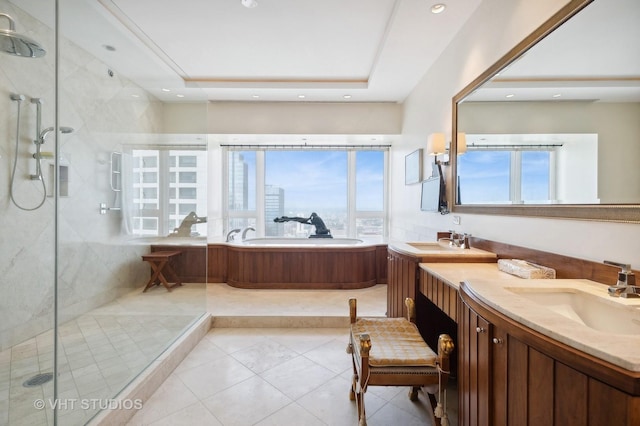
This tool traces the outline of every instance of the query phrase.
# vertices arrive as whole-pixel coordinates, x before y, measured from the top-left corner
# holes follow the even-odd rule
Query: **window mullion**
[[[255,213],[256,217],[256,235],[260,237],[265,235],[265,191],[265,151],[261,150],[256,152],[256,209]]]
[[[170,172],[169,161],[169,151],[165,150],[159,150],[158,169],[158,180],[159,218],[158,231],[160,235],[168,235],[171,230],[168,229],[168,225],[171,214],[170,208],[169,193],[170,180],[169,177]]]
[[[347,231],[347,237],[355,237],[356,231],[356,202],[355,204],[356,196],[356,152],[350,149],[347,153]]]
[[[521,189],[522,181],[522,159],[521,152],[517,150],[511,152],[510,171],[510,201],[514,204],[522,204],[522,193]]]

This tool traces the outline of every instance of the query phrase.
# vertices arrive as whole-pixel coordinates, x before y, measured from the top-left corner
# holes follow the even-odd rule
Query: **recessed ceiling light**
[[[258,4],[259,3],[255,0],[241,0],[242,5],[246,7],[247,8],[255,8]]]
[[[161,90],[164,92],[170,92],[171,90],[167,88],[162,88]]]
[[[175,95],[179,98],[184,98],[185,95],[181,94],[180,94]]]
[[[431,7],[431,12],[435,14],[437,14],[441,13],[446,9],[446,5],[441,3],[437,4],[436,4]]]
[[[302,99],[306,98],[306,96],[302,94],[300,95],[298,95],[299,100],[300,99]]]
[[[508,94],[504,97],[508,98],[512,98],[516,95],[512,94]]]
[[[559,94],[555,94],[551,96],[554,98],[558,98],[562,96],[562,95],[558,93]]]
[[[137,94],[132,94],[131,96],[134,98],[138,98],[141,97]]]
[[[258,95],[254,95],[256,94],[252,95],[252,98],[257,99],[261,97]]]
[[[351,99],[352,96],[347,94],[348,95],[344,95],[343,98],[346,99]]]

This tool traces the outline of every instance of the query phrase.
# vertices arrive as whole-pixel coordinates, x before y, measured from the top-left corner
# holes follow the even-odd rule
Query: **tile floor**
[[[60,349],[58,353],[58,399],[69,401],[65,409],[59,410],[58,424],[64,426],[83,425],[98,412],[98,408],[90,407],[86,409],[79,407],[79,400],[105,400],[114,396],[154,359],[168,347],[195,319],[206,311],[205,284],[183,286],[172,293],[153,291],[142,294],[140,289],[61,325],[59,331]],[[49,330],[10,348],[0,352],[0,426],[44,426],[53,424],[53,411],[49,401],[53,401],[53,380],[36,387],[26,387],[22,384],[36,374],[53,372],[53,331]],[[33,408],[37,400],[47,401],[46,409]]]
[[[207,289],[208,309],[214,316],[213,328],[193,350],[127,425],[181,425],[270,425],[277,426],[300,425],[357,425],[356,405],[348,397],[352,372],[350,356],[345,352],[348,336],[348,298],[357,297],[359,315],[384,316],[386,309],[386,285],[358,291],[238,290],[224,285],[210,284]],[[427,396],[421,393],[419,402],[411,402],[407,396],[408,388],[386,387],[370,387],[365,397],[369,426],[431,425]],[[258,326],[266,316],[281,316],[287,318],[286,326],[267,328]],[[451,425],[457,424],[455,387],[450,387],[448,400]],[[323,327],[322,317],[344,318],[347,322],[337,327]],[[230,321],[220,321],[222,317],[234,318]],[[242,318],[255,318],[244,323]]]
[[[109,399],[176,338],[199,314],[207,312],[214,316],[213,328],[131,420],[129,425],[356,425],[358,420],[355,405],[348,397],[351,375],[351,360],[345,351],[348,331],[348,298],[357,297],[359,316],[384,316],[386,309],[386,285],[359,290],[240,290],[221,284],[188,284],[170,293],[158,286],[145,293],[137,291],[60,326],[60,364],[59,397],[70,399]],[[49,398],[53,393],[52,382],[33,388],[23,388],[22,382],[35,374],[51,370],[53,364],[52,335],[49,331],[0,353],[0,425],[52,425],[52,410],[34,410],[33,401],[38,398]],[[367,391],[366,401],[369,425],[395,425],[430,424],[425,396],[417,403],[410,403],[403,388],[372,388]],[[74,409],[60,410],[58,424],[62,426],[85,424],[97,410]],[[453,426],[456,422],[455,389],[449,392],[449,415]]]

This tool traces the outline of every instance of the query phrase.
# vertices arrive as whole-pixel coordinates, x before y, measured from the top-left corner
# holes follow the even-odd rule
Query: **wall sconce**
[[[466,153],[467,149],[466,136],[466,134],[462,132],[458,132],[460,133],[457,133],[457,155],[460,155]]]
[[[446,137],[444,133],[434,133],[429,136],[427,143],[427,153],[435,157],[433,161],[437,163],[437,156],[447,154],[448,150],[446,146]],[[448,157],[444,162],[445,166],[448,162]]]
[[[429,136],[427,143],[427,153],[435,157],[434,162],[437,162],[437,156],[442,155],[447,155],[440,164],[447,166],[449,165],[449,149],[447,145],[446,135],[443,133],[434,133]],[[457,155],[463,154],[467,151],[466,137],[465,133],[461,132],[457,134]]]

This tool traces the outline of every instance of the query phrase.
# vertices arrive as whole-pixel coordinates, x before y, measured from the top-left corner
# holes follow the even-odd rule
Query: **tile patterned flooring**
[[[68,401],[67,406],[58,411],[58,425],[83,425],[98,412],[98,407],[80,407],[82,400],[107,400],[116,394],[191,324],[197,314],[204,312],[207,303],[202,299],[206,289],[204,284],[186,286],[170,294],[151,290],[143,295],[140,289],[59,326],[58,399]],[[24,387],[23,383],[34,375],[53,371],[53,331],[49,330],[0,353],[0,425],[21,426],[53,425],[53,381],[34,387]],[[45,401],[45,409],[37,409],[33,406],[39,400]]]
[[[174,426],[179,425],[257,425],[261,426],[316,425],[357,425],[356,405],[348,397],[352,373],[351,358],[345,351],[348,338],[348,298],[357,297],[359,315],[384,316],[386,309],[386,285],[358,291],[240,290],[221,285],[209,285],[207,291],[208,309],[215,317],[212,329],[130,421],[128,425]],[[431,425],[427,396],[421,393],[419,402],[411,402],[407,397],[408,388],[388,387],[369,387],[365,399],[369,426]],[[257,317],[279,315],[289,318],[287,326],[275,328],[253,327],[251,321],[240,328],[232,321],[221,327],[215,325],[219,316],[243,317],[248,315]],[[320,317],[342,317],[347,323],[338,327],[312,326]],[[452,426],[457,424],[455,386],[448,391],[449,414]]]
[[[130,421],[128,425],[356,425],[357,419],[356,404],[348,399],[351,374],[350,356],[345,353],[348,333],[348,298],[357,297],[359,316],[384,316],[386,309],[386,285],[360,290],[240,290],[221,284],[188,284],[170,293],[157,286],[144,293],[137,291],[60,326],[60,363],[59,397],[71,399],[89,398],[108,399],[114,395],[193,321],[195,313],[207,311],[214,316],[213,327]],[[33,388],[24,388],[21,383],[38,372],[51,371],[53,363],[52,334],[48,332],[0,353],[0,425],[53,425],[51,409],[35,410],[32,402],[38,398],[50,398],[53,392],[52,382]],[[430,425],[430,417],[425,394],[416,404],[408,400],[406,388],[370,387],[366,395],[368,425]],[[85,425],[97,410],[73,408],[59,411],[58,425]],[[457,406],[454,387],[448,397],[451,424],[456,425]]]

